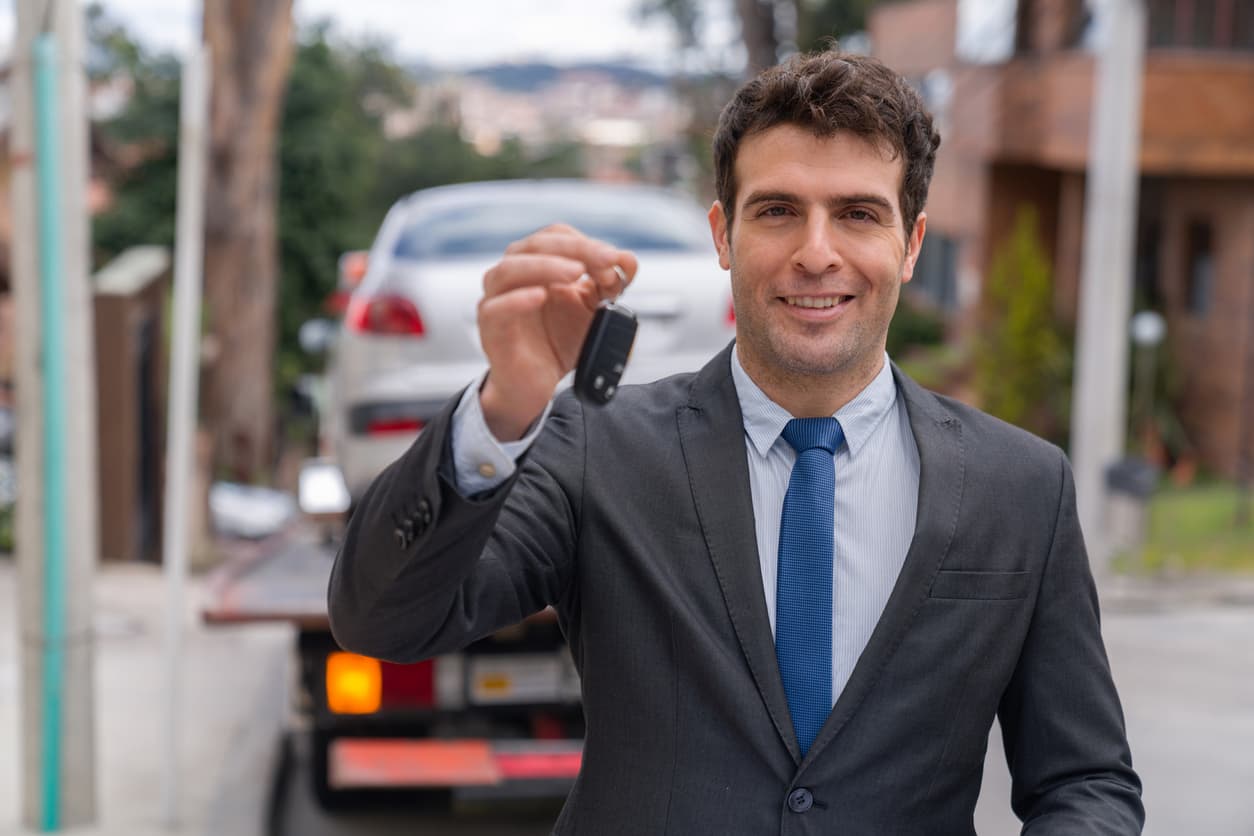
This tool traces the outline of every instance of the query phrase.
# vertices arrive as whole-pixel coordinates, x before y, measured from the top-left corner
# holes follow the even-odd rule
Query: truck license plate
[[[567,658],[552,653],[469,656],[470,701],[476,704],[501,704],[570,702],[578,699],[578,682],[572,666]]]

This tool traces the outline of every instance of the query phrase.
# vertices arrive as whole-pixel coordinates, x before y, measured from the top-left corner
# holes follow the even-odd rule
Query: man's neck
[[[758,368],[741,353],[738,358],[745,372],[764,394],[794,417],[830,417],[851,401],[870,385],[884,366],[884,355],[880,353],[874,356],[873,361],[857,368],[845,369],[831,375],[792,375],[776,370],[766,371]]]

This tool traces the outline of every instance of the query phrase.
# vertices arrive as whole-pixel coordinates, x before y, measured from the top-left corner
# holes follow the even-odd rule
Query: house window
[[[1249,0],[1151,0],[1147,3],[1150,46],[1204,49],[1254,49],[1254,33]]]
[[[1210,309],[1214,290],[1215,268],[1212,227],[1209,222],[1196,220],[1190,223],[1187,231],[1185,256],[1186,301],[1189,312],[1198,315],[1205,315]]]
[[[1134,304],[1139,308],[1162,309],[1162,301],[1159,271],[1159,254],[1160,226],[1155,220],[1143,223],[1138,232],[1135,263],[1135,295]]]

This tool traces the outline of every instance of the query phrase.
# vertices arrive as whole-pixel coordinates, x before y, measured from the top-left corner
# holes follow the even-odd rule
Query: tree
[[[741,25],[741,39],[747,52],[746,78],[776,63],[783,56],[795,51],[810,51],[823,48],[831,41],[865,29],[867,14],[878,0],[734,0],[734,8]],[[642,16],[662,15],[671,18],[685,50],[697,42],[705,0],[642,0],[637,8]]]
[[[252,481],[267,472],[272,454],[274,420],[273,365],[258,359],[273,357],[276,343],[276,303],[279,278],[277,219],[277,144],[283,95],[292,54],[292,0],[205,0],[202,25],[210,55],[211,75],[209,160],[206,181],[204,285],[208,332],[215,351],[202,385],[202,415],[214,435],[214,466],[240,481]]]
[[[976,352],[976,383],[985,411],[1062,444],[1065,440],[1070,412],[1071,344],[1053,312],[1052,268],[1038,238],[1036,208],[1026,204],[1018,209],[1012,234],[996,254],[986,282]]]
[[[323,303],[336,287],[337,260],[344,251],[366,248],[387,207],[376,199],[379,165],[386,143],[378,115],[367,108],[366,102],[407,101],[412,97],[415,84],[374,45],[352,46],[332,43],[328,24],[318,24],[303,32],[297,44],[284,101],[279,144],[279,228],[280,272],[275,394],[284,394],[313,363],[299,349],[297,335],[302,323],[324,313]]]
[[[92,131],[92,143],[102,143],[108,148],[105,156],[119,159],[112,172],[93,172],[112,181],[113,198],[108,210],[92,219],[94,261],[97,267],[136,243],[173,246],[178,129],[179,63],[170,55],[153,55],[136,43],[119,23],[109,17],[99,4],[93,4],[84,11],[88,45],[87,70],[93,83],[122,78],[129,81],[130,96],[122,111]]]

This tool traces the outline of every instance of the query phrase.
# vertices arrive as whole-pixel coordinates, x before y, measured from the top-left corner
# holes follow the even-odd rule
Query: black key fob
[[[634,312],[621,305],[608,301],[600,303],[581,349],[573,384],[575,395],[583,402],[600,406],[609,402],[616,391],[633,344],[638,324]]]

